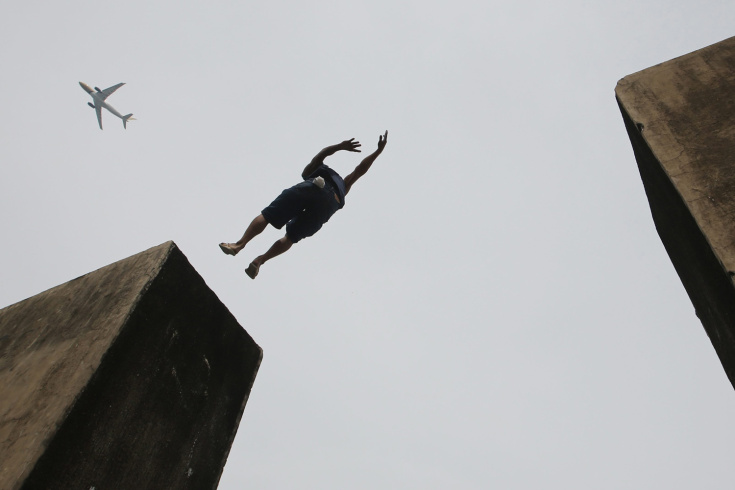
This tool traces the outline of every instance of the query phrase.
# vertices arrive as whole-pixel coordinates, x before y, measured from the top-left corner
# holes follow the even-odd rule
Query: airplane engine
[[[88,102],[88,104],[91,108],[95,108],[94,104]]]
[[[95,87],[95,89],[96,91],[101,93],[103,91],[98,88],[100,87]]]

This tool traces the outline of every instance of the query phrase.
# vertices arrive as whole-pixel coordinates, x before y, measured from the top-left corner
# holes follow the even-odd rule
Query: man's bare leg
[[[234,243],[221,243],[220,246],[223,252],[229,255],[235,255],[246,246],[249,241],[263,231],[267,227],[268,223],[262,214],[260,214],[254,219],[248,227],[240,240]]]
[[[253,261],[245,271],[248,276],[254,279],[258,274],[260,266],[269,260],[288,251],[293,244],[287,235],[274,243],[266,253],[253,260]]]

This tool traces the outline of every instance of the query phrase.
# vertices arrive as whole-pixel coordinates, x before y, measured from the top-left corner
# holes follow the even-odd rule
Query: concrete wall
[[[171,241],[0,310],[0,489],[76,488],[197,489],[216,487],[262,358],[261,351]]]
[[[709,47],[628,76],[619,81],[615,92],[634,151],[657,231],[731,382],[735,387],[735,288],[732,281],[735,271],[735,37]]]

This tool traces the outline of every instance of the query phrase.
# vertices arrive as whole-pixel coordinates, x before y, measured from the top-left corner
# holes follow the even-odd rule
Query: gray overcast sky
[[[295,2],[83,1],[11,3],[0,17],[0,144],[3,162],[0,195],[3,227],[0,308],[172,238],[264,351],[264,358],[219,488],[296,489],[530,489],[731,489],[734,476],[735,394],[656,234],[613,90],[619,78],[732,36],[735,5],[732,1],[452,1]],[[388,129],[391,137],[384,153],[348,196],[346,207],[319,233],[263,267],[254,282],[242,270],[282,234],[271,227],[236,258],[222,255],[216,243],[237,240],[250,220],[284,188],[296,182],[304,165],[323,147],[356,136],[365,152],[334,155],[327,163],[345,175]],[[126,82],[108,101],[124,114],[135,113],[125,132],[119,119],[105,112],[102,132],[78,80],[100,88]]]

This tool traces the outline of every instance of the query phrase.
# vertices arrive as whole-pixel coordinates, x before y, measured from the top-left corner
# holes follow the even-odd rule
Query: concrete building
[[[733,282],[735,274],[735,37],[628,76],[618,82],[615,92],[634,151],[657,231],[731,382],[735,387],[735,288]]]
[[[262,351],[210,289],[172,241],[110,265],[0,310],[0,489],[199,489],[216,488],[262,358]]]

